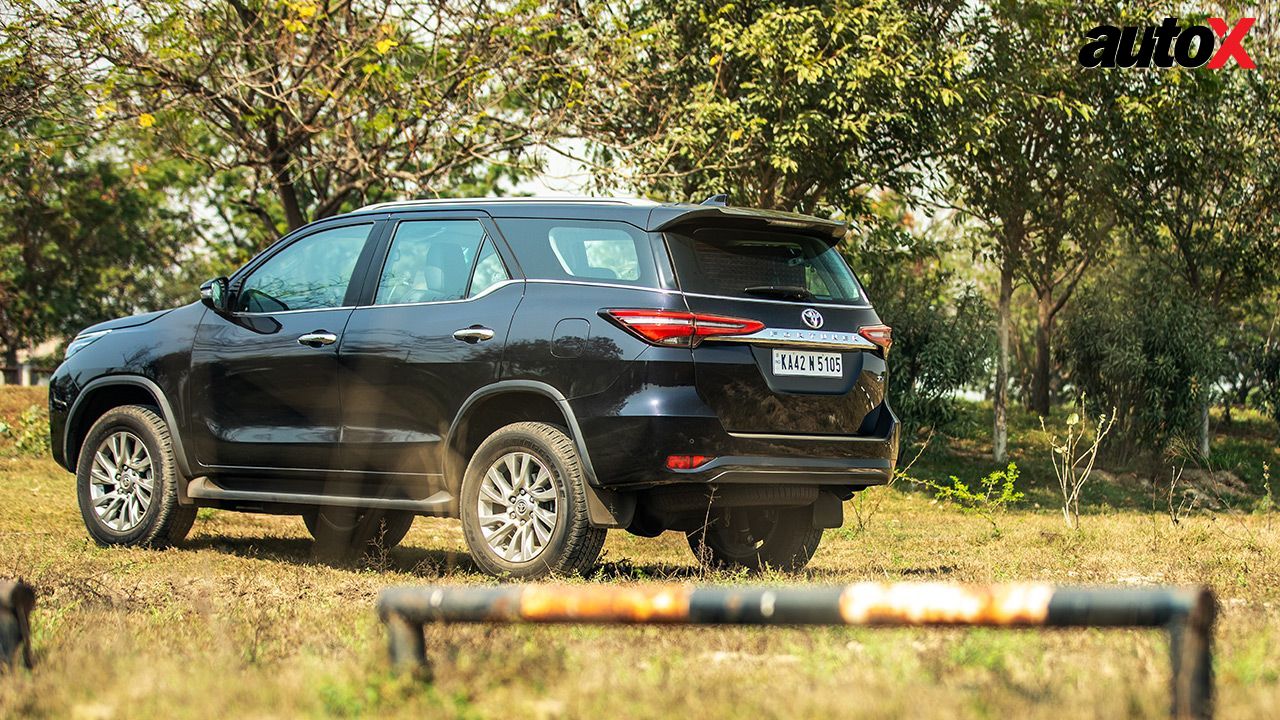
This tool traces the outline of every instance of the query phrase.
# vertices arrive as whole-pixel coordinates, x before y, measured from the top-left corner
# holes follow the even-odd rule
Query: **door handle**
[[[453,333],[453,337],[458,340],[470,343],[475,343],[492,339],[495,335],[494,330],[479,325],[457,330]]]
[[[324,331],[315,331],[299,336],[297,340],[299,344],[305,345],[316,348],[333,344],[338,340],[337,335]]]

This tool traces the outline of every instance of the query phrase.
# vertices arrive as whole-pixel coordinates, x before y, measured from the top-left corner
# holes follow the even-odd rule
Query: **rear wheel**
[[[606,530],[592,527],[588,520],[584,474],[575,446],[562,430],[546,423],[522,422],[503,427],[487,438],[477,449],[468,465],[462,489],[461,512],[465,539],[477,565],[490,574],[526,579],[552,574],[581,574],[594,567],[606,535]]]
[[[695,556],[704,566],[714,569],[746,569],[754,572],[769,568],[786,572],[794,572],[805,568],[817,548],[824,530],[813,527],[813,510],[811,506],[781,508],[762,508],[742,507],[726,508],[714,513],[706,527],[686,533],[689,544]]]
[[[101,545],[162,547],[182,541],[192,527],[197,508],[179,505],[177,487],[178,473],[169,430],[163,419],[150,407],[131,405],[111,409],[96,421],[85,438],[77,465],[77,496],[83,520],[92,538]]]
[[[337,507],[322,507],[313,512],[303,515],[304,523],[316,542],[316,552],[323,557],[335,558],[362,552],[372,547],[391,549],[402,541],[412,526],[414,514],[402,511]]]

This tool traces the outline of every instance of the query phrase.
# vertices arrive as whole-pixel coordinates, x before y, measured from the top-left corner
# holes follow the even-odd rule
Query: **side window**
[[[294,242],[267,260],[250,274],[242,284],[235,302],[235,310],[239,312],[268,313],[342,306],[354,270],[373,224],[364,224],[321,231]]]
[[[473,297],[483,292],[497,283],[510,279],[509,275],[491,240],[486,240],[481,250],[473,275],[468,297]]]
[[[646,287],[660,287],[650,236],[643,231],[624,222],[557,219],[500,218],[496,221],[515,252],[523,269],[531,278],[561,280],[577,280],[629,284]]]
[[[549,232],[550,245],[563,271],[570,276],[591,279],[636,281],[639,277],[636,240],[625,231],[613,228],[571,227],[554,227]]]
[[[472,220],[425,220],[401,222],[396,229],[380,280],[375,299],[376,305],[455,300],[464,298],[474,262],[485,234],[480,222]]]

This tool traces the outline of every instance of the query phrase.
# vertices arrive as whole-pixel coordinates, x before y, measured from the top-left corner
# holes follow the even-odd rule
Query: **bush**
[[[1069,382],[1088,399],[1092,414],[1115,412],[1116,430],[1107,446],[1127,457],[1139,450],[1153,454],[1162,451],[1174,438],[1196,438],[1204,404],[1208,402],[1212,386],[1221,371],[1219,326],[1212,314],[1166,269],[1142,265],[1119,268],[1081,289],[1064,318],[1057,349]]]
[[[5,450],[12,454],[32,456],[45,455],[50,452],[49,439],[50,429],[48,415],[46,409],[38,405],[32,405],[19,416],[13,425],[0,421],[0,438],[4,439]]]
[[[944,241],[912,234],[903,225],[874,228],[846,252],[850,263],[863,282],[882,320],[893,328],[893,345],[890,358],[889,401],[902,421],[905,440],[912,441],[929,428],[945,431],[959,416],[954,395],[963,388],[985,383],[994,347],[993,319],[989,304],[971,284],[960,282],[946,261],[954,248]]]
[[[993,471],[981,479],[972,487],[954,475],[950,476],[949,485],[927,480],[911,480],[924,485],[934,491],[936,500],[954,502],[964,513],[978,515],[991,523],[993,534],[1000,535],[1001,531],[996,519],[998,514],[1003,514],[1010,506],[1024,499],[1024,493],[1016,489],[1019,473],[1016,463],[1010,462],[1005,469]]]

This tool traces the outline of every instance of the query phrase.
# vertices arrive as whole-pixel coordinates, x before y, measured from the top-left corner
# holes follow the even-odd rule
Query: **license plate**
[[[842,377],[843,373],[842,364],[842,355],[838,353],[812,352],[774,349],[772,353],[773,375],[828,377]]]

